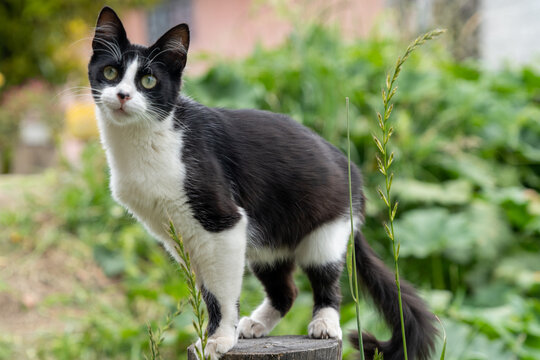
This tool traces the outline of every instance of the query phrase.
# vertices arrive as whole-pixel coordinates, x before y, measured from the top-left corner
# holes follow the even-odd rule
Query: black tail
[[[392,330],[392,338],[387,341],[379,341],[372,335],[368,333],[362,333],[365,358],[372,360],[376,348],[383,355],[385,360],[404,360],[404,353],[397,290],[394,273],[388,269],[369,246],[361,233],[357,232],[355,236],[355,248],[357,268],[360,282],[369,293]],[[408,360],[422,360],[429,359],[435,345],[435,338],[438,333],[434,325],[435,317],[427,308],[422,299],[418,297],[412,285],[400,280],[405,331],[407,344]],[[349,337],[353,344],[358,347],[358,333],[354,333]]]

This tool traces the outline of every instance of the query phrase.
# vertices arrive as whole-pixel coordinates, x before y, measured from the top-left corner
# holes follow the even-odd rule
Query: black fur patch
[[[331,307],[339,311],[341,299],[340,284],[340,278],[343,267],[343,262],[338,262],[319,266],[312,266],[304,268],[304,270],[308,276],[312,287],[314,300],[313,315],[314,315],[322,308]]]
[[[222,317],[220,304],[212,293],[207,290],[203,285],[201,291],[202,297],[206,304],[209,316],[209,322],[207,328],[208,337],[209,336],[215,333],[215,332],[219,326]]]
[[[249,264],[253,272],[262,283],[273,307],[280,312],[282,317],[289,311],[297,295],[298,290],[294,283],[292,274],[294,270],[294,263],[289,261],[275,263],[270,266],[266,265]]]
[[[183,145],[182,160],[186,165],[187,179],[184,186],[198,221],[209,231],[220,231],[233,226],[238,219],[237,207],[242,207],[257,230],[257,238],[251,239],[256,245],[273,248],[280,247],[295,248],[302,238],[319,226],[342,215],[348,208],[347,160],[340,151],[310,130],[284,115],[254,110],[233,110],[209,108],[181,97],[175,116],[175,127],[183,132]],[[358,169],[354,166],[352,170],[354,204],[360,214],[363,207],[361,188],[361,178]]]

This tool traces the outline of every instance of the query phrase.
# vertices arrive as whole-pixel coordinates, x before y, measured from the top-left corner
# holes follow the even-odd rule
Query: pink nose
[[[117,93],[117,97],[119,98],[121,104],[123,104],[128,100],[130,99],[130,95],[127,93],[121,92],[121,91]]]

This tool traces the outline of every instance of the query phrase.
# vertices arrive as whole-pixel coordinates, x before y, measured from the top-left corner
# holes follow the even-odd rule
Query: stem
[[[365,358],[363,345],[362,330],[360,316],[360,312],[358,290],[358,284],[356,266],[356,258],[354,242],[354,229],[353,212],[352,189],[351,173],[350,146],[349,108],[349,98],[346,96],[347,131],[347,147],[348,169],[349,204],[350,210],[350,220],[351,230],[349,244],[351,257],[348,261],[348,270],[349,280],[352,281],[351,291],[353,292],[353,298],[355,303],[358,337],[358,345],[362,360]]]

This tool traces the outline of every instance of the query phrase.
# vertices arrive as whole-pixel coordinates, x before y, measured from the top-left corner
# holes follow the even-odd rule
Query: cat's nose
[[[123,92],[124,91],[119,91],[117,94],[117,95],[119,99],[122,104],[126,102],[126,101],[130,99],[130,97],[129,93]]]

